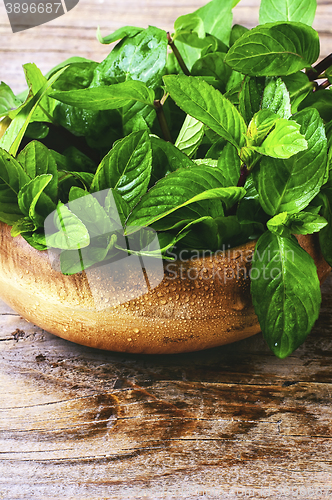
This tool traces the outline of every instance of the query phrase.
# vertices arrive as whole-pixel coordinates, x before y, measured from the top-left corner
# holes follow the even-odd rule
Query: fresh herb
[[[157,232],[164,259],[169,258],[168,251],[176,252],[181,250],[214,251],[257,239],[251,273],[251,295],[264,336],[273,352],[280,358],[286,357],[303,342],[318,317],[321,300],[320,288],[314,261],[300,246],[294,235],[318,232],[321,249],[327,262],[332,266],[332,68],[332,55],[312,66],[319,57],[319,36],[311,26],[316,10],[316,0],[279,0],[277,9],[275,0],[261,0],[259,25],[251,30],[232,23],[232,9],[238,2],[234,0],[213,0],[195,12],[176,19],[172,34],[151,26],[146,29],[127,26],[105,37],[98,32],[98,40],[104,44],[118,42],[102,63],[80,58],[69,59],[44,76],[33,63],[24,66],[28,89],[23,100],[2,82],[0,89],[0,220],[12,227],[12,236],[22,235],[36,249],[59,248],[62,272],[73,274],[103,260],[122,255],[130,238],[145,241],[140,227],[148,226]]]

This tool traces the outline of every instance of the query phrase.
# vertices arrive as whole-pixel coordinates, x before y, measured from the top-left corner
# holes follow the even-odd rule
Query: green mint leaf
[[[268,109],[263,109],[255,113],[249,124],[247,132],[247,145],[251,145],[260,146],[265,138],[270,132],[276,124],[280,119],[276,114]]]
[[[47,186],[52,180],[52,174],[42,174],[31,180],[21,188],[18,194],[18,204],[20,209],[23,214],[31,219],[35,223],[36,227],[43,227],[45,218],[56,208],[56,204],[51,199],[44,191]]]
[[[20,211],[17,203],[1,203],[0,201],[0,221],[10,226],[12,226],[18,221],[22,218],[22,212]]]
[[[129,215],[131,210],[129,205],[119,193],[119,192],[114,189],[110,189],[105,199],[105,210],[107,214],[111,220],[117,222],[118,218],[120,219],[121,225],[123,227],[125,226],[125,222]],[[114,211],[116,207],[116,212]]]
[[[28,217],[23,217],[25,218],[21,218],[14,223],[11,230],[11,237],[15,237],[23,233],[32,233],[36,228],[36,226],[34,222]]]
[[[138,80],[147,84],[149,87],[154,89],[161,85],[161,77],[165,74],[166,68],[166,59],[168,42],[166,32],[157,28],[151,26],[132,37],[127,37],[120,41],[107,57],[96,67],[94,77],[91,87],[97,87],[101,85],[110,85],[123,82],[127,80]]]
[[[301,125],[294,121],[283,119],[279,119],[276,123],[274,130],[269,134],[260,147],[254,147],[253,149],[261,154],[275,158],[281,158],[286,159],[308,148],[307,142],[303,135],[300,133]]]
[[[16,97],[15,96],[10,87],[3,82],[1,82],[0,85],[0,117],[3,117],[8,115],[10,111],[12,111],[21,106],[22,102]]]
[[[151,143],[147,131],[134,132],[116,143],[107,155],[104,157],[97,170],[91,186],[91,191],[94,192],[110,188],[116,189],[123,197],[128,204],[133,207],[145,192],[148,186],[150,179],[152,164],[152,156]]]
[[[125,26],[118,29],[114,32],[108,36],[102,37],[101,32],[99,27],[98,26],[97,33],[97,39],[100,43],[104,44],[108,44],[113,43],[127,37],[130,38],[135,36],[144,30],[141,28],[130,26]]]
[[[231,30],[233,17],[232,13],[232,9],[234,5],[234,0],[224,0],[221,4],[220,0],[213,0],[193,12],[201,18],[204,24],[205,32],[213,35],[227,45],[229,44]]]
[[[44,75],[48,79],[52,76],[59,70],[65,67],[67,67],[73,64],[80,63],[93,63],[95,62],[91,60],[83,57],[77,56],[73,56],[63,61],[54,67]]]
[[[30,93],[34,96],[38,93],[40,89],[47,85],[47,78],[42,74],[40,70],[36,65],[31,63],[26,63],[23,67],[26,79],[29,89]],[[52,122],[52,118],[54,110],[56,103],[48,97],[49,90],[44,95],[40,100],[34,111],[31,116],[30,122]]]
[[[245,33],[249,31],[248,28],[238,24],[234,24],[231,30],[229,45],[230,47]]]
[[[41,140],[47,137],[49,133],[49,127],[45,124],[41,122],[33,122],[28,125],[28,126],[26,130],[25,137],[30,139],[37,140]]]
[[[323,123],[316,109],[308,108],[298,113],[293,119],[301,125],[300,132],[304,136],[309,147],[286,160],[263,157],[258,168],[254,168],[252,173],[259,196],[260,202],[264,210],[271,215],[275,215],[280,212],[297,213],[307,206],[310,202],[319,192],[325,177],[327,162],[327,142]]]
[[[276,215],[267,222],[267,227],[271,232],[276,234],[280,236],[289,237],[290,237],[291,233],[290,229],[287,226],[287,222],[289,221],[289,217],[287,213],[288,212],[283,212]]]
[[[65,250],[75,250],[86,247],[90,242],[89,232],[85,226],[79,218],[69,210],[67,206],[60,202],[59,202],[53,215],[54,220],[54,224],[58,231],[53,233],[45,233],[47,247],[52,248],[57,248]]]
[[[317,0],[261,0],[259,14],[259,23],[261,24],[279,21],[289,21],[300,22],[311,26],[313,22],[315,15],[317,4]]]
[[[286,85],[287,89],[289,93],[291,105],[291,113],[294,114],[298,111],[299,106],[304,99],[311,93],[315,87],[315,83],[309,80],[306,74],[301,71],[288,76],[283,76],[282,79]]]
[[[58,175],[56,162],[51,152],[46,146],[39,142],[35,141],[31,141],[17,156],[17,160],[31,179],[33,179],[37,176],[44,174],[51,174],[52,178],[45,188],[45,192],[56,204],[58,196]]]
[[[172,227],[174,223],[183,220],[190,221],[206,215],[216,217],[223,214],[222,202],[228,208],[236,203],[246,193],[243,188],[232,187],[222,188],[223,176],[222,172],[217,168],[195,165],[194,167],[182,168],[168,175],[162,179],[144,195],[129,217],[128,222],[128,226],[145,226],[150,225],[163,218],[184,207],[186,208],[163,223],[163,229]]]
[[[294,234],[301,234],[303,235],[310,234],[321,231],[328,224],[327,220],[323,217],[309,211],[304,211],[297,214],[293,214],[289,216],[289,225],[290,231]]]
[[[179,148],[172,144],[163,140],[156,136],[151,136],[152,154],[152,169],[150,185],[153,185],[157,181],[171,172],[173,172],[179,168],[183,167],[194,166],[194,162],[183,152],[179,150]]]
[[[207,77],[211,77],[213,82],[213,86],[219,89],[223,94],[226,90],[226,86],[231,76],[232,72],[231,68],[224,63],[225,53],[218,52],[214,52],[206,55],[197,60],[193,66],[191,70],[191,76],[201,76],[205,79]]]
[[[81,62],[73,62],[69,64],[66,70],[52,86],[53,90],[62,91],[67,91],[80,89],[87,88],[91,83],[93,79],[94,75],[94,71],[98,65],[98,63],[91,61],[83,61]]]
[[[243,145],[245,140],[244,136],[247,127],[242,117],[234,106],[217,90],[199,78],[180,75],[175,76],[169,75],[164,77],[166,88],[177,105],[185,112],[203,123],[238,149]]]
[[[284,238],[268,231],[261,236],[256,245],[252,263],[251,278],[251,293],[256,313],[264,336],[271,350],[280,358],[285,358],[301,345],[311,330],[319,314],[321,300],[320,287],[316,267],[313,260],[300,246],[294,238]]]
[[[262,99],[263,93],[265,86],[265,78],[261,77],[250,77],[246,76],[240,89],[239,96],[239,108],[242,115],[245,119],[246,123],[249,124],[253,117],[261,108]]]
[[[175,142],[175,146],[183,153],[190,157],[194,155],[198,148],[203,138],[204,134],[204,127],[203,123],[197,120],[189,115],[187,115],[181,129]]]
[[[230,65],[233,69],[241,73],[252,76],[275,76],[288,75],[309,67],[318,58],[320,47],[318,33],[308,26],[304,24],[291,22],[288,23],[282,22],[276,23],[269,23],[258,26],[241,36],[230,49],[226,57],[225,62]]]
[[[203,21],[199,16],[194,13],[183,15],[176,19],[174,24],[174,28],[175,32],[172,37],[174,41],[177,39],[182,42],[187,43],[188,38],[186,37],[189,35],[196,35],[196,38],[200,39],[204,39],[206,34]]]
[[[328,89],[326,90],[321,90],[314,92],[310,92],[304,100],[299,104],[298,109],[300,110],[305,109],[309,107],[317,109],[321,117],[325,122],[329,122],[332,118],[332,91]]]
[[[79,150],[72,145],[65,150],[63,155],[54,150],[50,150],[50,152],[55,161],[57,165],[58,170],[74,171],[78,171],[84,173],[95,173],[97,166],[93,160],[92,160]]]
[[[13,120],[3,136],[0,140],[0,148],[6,149],[10,153],[15,156],[18,150],[19,146],[34,112],[39,103],[46,94],[53,84],[65,70],[67,68],[62,68],[49,79],[31,99],[27,101]]]
[[[272,78],[266,78],[266,83],[264,88],[262,101],[261,108],[264,109],[268,109],[274,113],[276,113],[279,117],[288,119],[291,115],[291,109],[290,96],[286,86],[281,78],[270,77]]]
[[[240,178],[240,172],[241,162],[236,149],[231,143],[227,143],[222,151],[217,164],[223,175],[224,179],[223,186],[226,187],[233,186],[237,186],[238,182]]]
[[[26,183],[30,181],[29,177],[24,170],[17,160],[4,149],[0,149],[0,201],[3,203],[13,203],[17,201],[17,195],[19,191]]]
[[[70,212],[77,216],[84,225],[90,235],[90,239],[98,237],[102,238],[112,232],[113,228],[110,218],[101,204],[98,199],[99,195],[103,204],[104,200],[105,192],[92,195],[85,190],[73,187],[70,192],[68,208],[69,208]]]
[[[65,103],[79,108],[88,109],[93,111],[119,109],[128,104],[132,101],[136,101],[150,106],[154,106],[155,94],[153,90],[148,88],[144,83],[138,81],[129,80],[114,85],[80,89],[71,91],[53,92],[50,95],[51,97]]]

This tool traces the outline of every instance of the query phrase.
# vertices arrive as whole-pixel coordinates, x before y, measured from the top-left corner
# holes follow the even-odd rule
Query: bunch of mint
[[[13,236],[22,235],[35,249],[44,250],[48,247],[44,230],[45,218],[54,213],[53,246],[70,253],[73,249],[88,248],[94,231],[104,236],[92,247],[86,267],[125,251],[117,242],[116,231],[110,228],[114,200],[122,224],[129,235],[142,226],[156,229],[164,258],[182,249],[213,252],[226,246],[230,248],[256,238],[251,288],[252,298],[264,336],[273,352],[283,359],[302,343],[318,317],[321,300],[320,288],[314,261],[299,245],[294,235],[318,232],[323,256],[332,266],[332,180],[331,173],[332,105],[330,57],[313,66],[319,57],[320,45],[317,32],[311,28],[316,9],[316,0],[278,0],[261,0],[259,25],[251,30],[239,25],[232,26],[232,10],[238,0],[212,0],[196,12],[177,18],[172,35],[152,26],[146,29],[127,26],[99,40],[104,44],[118,42],[103,62],[98,63],[82,58],[71,58],[44,76],[34,64],[23,65],[29,91],[17,97],[5,83],[0,84],[0,133],[0,220],[11,226]],[[88,210],[70,210],[70,202],[106,190],[108,196],[90,198]],[[66,267],[66,273],[71,274],[81,269],[74,264]]]

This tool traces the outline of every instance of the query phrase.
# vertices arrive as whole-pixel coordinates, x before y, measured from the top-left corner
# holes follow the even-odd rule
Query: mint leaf
[[[229,44],[233,16],[232,13],[232,9],[234,5],[234,0],[224,0],[221,5],[220,0],[213,0],[196,10],[195,13],[197,15],[202,19],[206,33],[213,35],[219,39],[227,45]]]
[[[304,211],[297,214],[293,214],[290,216],[289,225],[290,231],[294,234],[303,234],[301,235],[311,234],[317,232],[321,232],[322,228],[326,227],[328,223],[326,219],[318,214],[308,211]]]
[[[162,229],[171,228],[173,224],[182,220],[188,222],[207,215],[214,217],[224,214],[222,203],[228,208],[236,203],[246,193],[243,188],[232,187],[222,188],[223,173],[217,168],[195,165],[194,167],[182,168],[168,175],[162,179],[144,195],[129,217],[127,226],[145,226],[150,225],[180,209],[185,208],[162,224]]]
[[[279,120],[278,115],[268,109],[263,109],[254,114],[249,124],[246,136],[247,140],[247,145],[253,145],[260,146],[265,138],[270,132]]]
[[[269,157],[286,159],[296,154],[307,149],[308,145],[306,140],[300,132],[301,125],[295,122],[295,121],[283,119],[279,119],[276,123],[274,130],[269,134],[260,147],[252,148],[256,151],[266,156],[271,156]]]
[[[174,28],[175,32],[172,37],[174,42],[177,38],[181,42],[186,43],[192,46],[200,47],[201,45],[200,41],[204,40],[206,35],[203,21],[197,14],[192,13],[190,14],[183,15],[176,19],[174,24]]]
[[[224,63],[225,53],[218,52],[214,52],[206,55],[197,60],[193,66],[191,70],[191,76],[202,76],[204,80],[207,77],[211,77],[213,86],[219,89],[223,94],[226,90],[226,86],[231,76],[232,72],[231,68]]]
[[[40,70],[36,65],[31,63],[28,63],[23,66],[30,93],[34,96],[47,84],[47,78],[42,74]],[[48,97],[48,92],[45,92],[43,96],[38,103],[31,117],[30,122],[35,122],[33,121],[42,122],[52,122],[52,118],[53,113],[56,103]]]
[[[3,136],[0,140],[0,148],[5,149],[13,155],[17,153],[19,146],[34,112],[36,108],[44,96],[45,96],[52,85],[65,70],[67,68],[62,68],[49,79],[38,91],[34,97],[27,101],[21,108],[19,112],[13,120]]]
[[[43,174],[37,176],[31,180],[21,188],[18,194],[18,204],[22,213],[33,221],[36,227],[42,227],[44,224],[45,217],[55,209],[56,205],[44,191],[47,186],[52,180],[52,174]]]
[[[104,37],[101,36],[101,32],[99,27],[98,26],[97,34],[97,38],[100,43],[105,44],[110,44],[127,37],[131,38],[143,31],[143,28],[141,28],[130,26],[125,26],[116,30],[116,31],[109,35]]]
[[[144,83],[138,81],[128,80],[127,81],[109,86],[94,87],[68,91],[56,92],[52,92],[50,96],[60,101],[73,106],[94,111],[105,110],[118,109],[128,104],[132,101],[135,101],[152,106],[154,105],[155,94],[153,90],[148,88]]]
[[[222,151],[217,164],[222,173],[224,178],[223,185],[225,187],[233,186],[237,186],[238,182],[240,178],[240,170],[241,162],[236,149],[231,143],[227,143]]]
[[[304,100],[299,104],[298,109],[300,110],[305,109],[309,107],[317,109],[321,117],[324,121],[329,122],[332,118],[332,91],[328,89],[326,90],[320,90],[316,92],[310,92]]]
[[[311,93],[315,87],[315,83],[309,80],[307,75],[301,71],[288,76],[283,76],[282,79],[286,85],[289,93],[291,105],[291,113],[293,114],[297,112],[300,104],[305,99],[307,95]]]
[[[316,267],[313,260],[300,246],[294,238],[284,238],[266,231],[259,239],[256,245],[252,263],[251,278],[251,292],[254,306],[264,336],[271,350],[280,358],[284,358],[290,354],[303,343],[319,315],[321,299],[320,288]]]
[[[21,218],[14,223],[11,230],[11,236],[14,237],[24,233],[29,233],[31,234],[36,228],[36,226],[34,222],[28,217],[23,217],[25,218]]]
[[[259,14],[259,23],[262,24],[270,22],[283,21],[291,21],[300,22],[311,26],[313,22],[315,15],[317,4],[317,0],[261,0]]]
[[[19,99],[15,96],[10,87],[3,82],[1,82],[0,85],[0,117],[6,116],[8,115],[10,111],[14,110],[19,107],[22,103]]]
[[[253,168],[253,176],[261,204],[266,213],[274,215],[280,212],[296,213],[306,207],[319,192],[325,177],[327,162],[327,142],[323,123],[316,109],[307,108],[291,118],[301,125],[300,130],[308,144],[308,148],[285,160],[263,157],[258,168]]]
[[[152,155],[151,144],[147,131],[134,132],[116,143],[107,155],[103,159],[98,167],[91,186],[91,191],[94,192],[110,188],[116,189],[123,197],[128,204],[133,207],[145,192],[148,186],[150,179],[152,164]]]
[[[30,179],[22,167],[15,158],[6,151],[0,148],[0,201],[3,203],[15,203],[17,200],[17,195],[19,191]]]
[[[242,35],[248,31],[249,31],[248,28],[238,24],[234,24],[231,31],[230,38],[229,46],[231,47]]]
[[[46,244],[48,248],[57,248],[67,250],[72,250],[85,247],[90,244],[90,239],[88,231],[80,219],[76,215],[71,212],[67,206],[60,202],[59,202],[54,213],[49,214],[49,219],[45,219],[45,230]],[[56,232],[51,232],[53,224],[58,231]]]
[[[161,84],[161,77],[165,74],[166,66],[167,44],[168,44],[166,32],[157,28],[150,26],[150,27],[138,33],[134,36],[125,38],[117,44],[104,61],[99,64],[95,70],[95,75],[90,87],[97,87],[101,85],[110,85],[123,82],[127,80],[138,80],[145,83],[150,87],[154,89]]]
[[[179,150],[176,146],[156,136],[151,136],[152,154],[152,169],[150,185],[154,183],[171,172],[173,172],[179,168],[183,167],[194,166],[194,162],[183,152]]]
[[[264,109],[268,109],[274,113],[276,113],[279,117],[288,119],[291,115],[291,109],[290,96],[286,86],[281,78],[270,77],[272,78],[266,78],[266,82],[263,94],[261,108]]]
[[[290,234],[300,234],[304,235],[318,232],[328,224],[327,220],[318,215],[319,207],[317,207],[318,209],[302,211],[296,214],[288,214],[287,212],[283,212],[275,216],[267,222],[267,226],[270,231],[281,236],[290,236]]]
[[[243,81],[239,94],[239,108],[242,115],[245,119],[248,125],[253,117],[261,108],[262,98],[265,85],[265,78],[261,77],[252,77],[246,76]]]
[[[181,151],[189,157],[193,156],[198,148],[203,138],[204,134],[204,127],[203,123],[197,120],[189,115],[187,115],[181,129],[175,142],[175,146]]]
[[[73,62],[69,64],[66,70],[52,86],[53,90],[62,91],[67,91],[80,89],[87,88],[91,83],[93,79],[94,75],[94,71],[98,65],[98,63],[91,61],[83,61],[81,62]],[[54,105],[54,102],[51,103]]]
[[[52,178],[45,188],[45,192],[56,204],[58,196],[58,175],[56,162],[50,150],[43,144],[37,141],[32,141],[18,154],[17,159],[24,170],[31,179],[43,174],[51,174]]]
[[[227,54],[225,61],[228,64],[235,70],[241,73],[252,76],[274,76],[289,75],[305,68],[309,68],[313,62],[317,60],[320,47],[318,33],[310,27],[300,23],[288,22],[280,22],[276,23],[269,23],[258,26],[243,35],[236,41]]]
[[[244,136],[247,127],[242,117],[234,106],[218,91],[199,78],[189,77],[182,75],[169,75],[164,77],[165,87],[178,106],[185,112],[203,123],[238,149],[244,144]]]

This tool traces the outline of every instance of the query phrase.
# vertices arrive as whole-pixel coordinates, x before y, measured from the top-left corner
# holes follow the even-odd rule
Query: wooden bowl
[[[156,354],[186,352],[209,348],[233,342],[257,334],[261,330],[251,302],[249,273],[251,259],[255,245],[255,241],[211,256],[183,262],[164,263],[164,275],[160,284],[148,292],[141,286],[142,276],[135,276],[136,271],[127,270],[127,277],[123,278],[124,265],[118,276],[109,276],[100,265],[89,271],[67,277],[53,267],[51,254],[34,249],[21,237],[11,238],[9,225],[0,223],[0,297],[25,319],[58,336],[76,343],[96,348],[123,352]],[[322,282],[331,269],[321,255],[316,236],[298,237],[301,245],[314,259],[318,268],[318,275]]]

